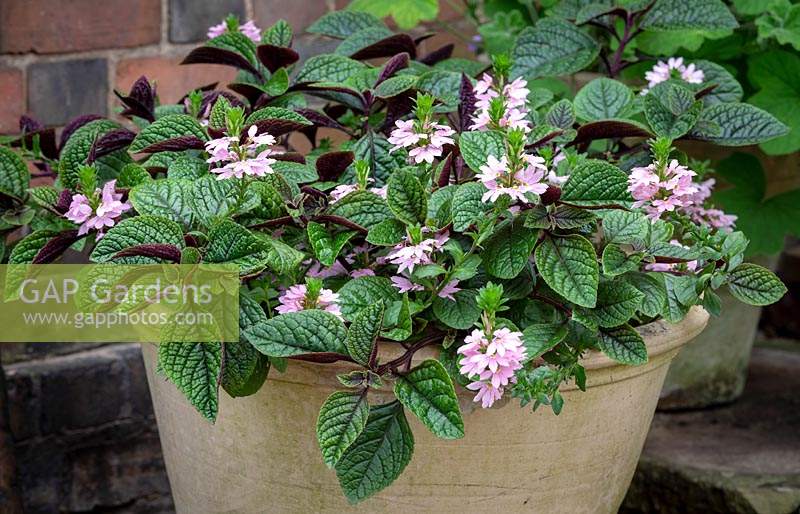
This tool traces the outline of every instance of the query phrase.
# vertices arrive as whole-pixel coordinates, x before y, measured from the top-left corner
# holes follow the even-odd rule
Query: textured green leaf
[[[184,114],[173,114],[162,117],[144,128],[135,138],[129,147],[129,151],[133,153],[146,152],[149,147],[158,143],[184,136],[193,136],[203,141],[208,140],[201,125],[196,119]]]
[[[703,83],[704,87],[713,85],[715,87],[710,93],[703,97],[703,102],[708,105],[718,103],[741,102],[743,94],[743,89],[740,84],[727,69],[715,63],[704,60],[698,60],[693,62],[704,74],[704,79]]]
[[[259,390],[267,378],[270,367],[269,359],[247,342],[230,342],[224,344],[224,367],[220,385],[232,397],[242,397],[254,394]]]
[[[453,230],[460,232],[467,230],[471,225],[481,218],[486,211],[490,208],[489,204],[482,202],[481,198],[487,189],[481,184],[477,182],[468,182],[459,186],[452,199],[451,209],[453,220]]]
[[[320,263],[327,267],[332,266],[345,244],[355,235],[355,231],[340,232],[334,235],[329,234],[324,225],[314,222],[307,223],[307,235],[316,256]]]
[[[608,328],[618,327],[628,322],[640,307],[645,295],[632,285],[618,279],[618,281],[608,281],[600,283],[598,289],[597,304],[595,308],[591,309],[577,308],[574,313],[575,319],[580,322],[589,321],[590,325]]]
[[[266,245],[266,252],[265,261],[268,267],[275,273],[279,275],[284,275],[294,271],[306,257],[305,254],[286,244],[274,239],[270,236],[260,237]]]
[[[311,126],[312,124],[307,118],[289,109],[277,107],[265,107],[253,112],[253,113],[248,116],[245,122],[245,126],[249,126],[257,122],[267,120],[283,120],[292,122],[306,126]]]
[[[701,114],[696,128],[692,131],[691,136],[694,138],[712,142],[723,146],[743,146],[762,143],[789,133],[789,128],[769,113],[752,105],[741,103],[726,103],[713,105],[705,109]],[[714,127],[713,131],[708,127]]]
[[[377,195],[371,192],[362,190],[351,193],[335,203],[329,209],[329,213],[346,218],[355,223],[369,229],[383,221],[395,218],[384,200]]]
[[[398,401],[371,407],[366,426],[361,433],[336,464],[336,473],[342,488],[349,501],[354,503],[362,500],[388,486],[402,473],[412,456],[414,445],[413,435],[405,417],[402,405]]]
[[[482,311],[477,305],[475,298],[476,294],[474,290],[462,290],[454,294],[455,301],[449,299],[436,296],[433,301],[433,312],[437,319],[449,327],[457,329],[464,330],[471,328],[480,317]]]
[[[556,292],[568,300],[580,306],[592,308],[596,306],[599,277],[599,271],[596,254],[594,248],[590,242],[581,236],[575,234],[562,237],[546,237],[535,250],[535,260],[537,268],[545,282]]]
[[[36,205],[50,209],[52,209],[56,204],[60,194],[58,190],[51,186],[38,186],[40,187],[35,187],[28,190],[31,199]]]
[[[344,324],[334,315],[326,311],[313,309],[279,315],[267,320],[258,323],[245,330],[244,335],[251,344],[262,353],[271,357],[288,357],[311,353],[331,352],[343,354],[348,353],[344,344],[347,333]]]
[[[452,200],[455,194],[458,189],[458,185],[453,184],[435,190],[428,200],[428,210],[427,217],[434,222],[436,227],[444,227],[452,222]]]
[[[394,33],[385,26],[374,26],[361,29],[349,35],[339,45],[334,52],[338,55],[350,56],[365,48],[377,43],[393,34]]]
[[[293,39],[293,31],[290,25],[284,19],[279,20],[272,26],[265,31],[262,37],[262,41],[267,44],[270,44],[274,46],[290,47]]]
[[[97,138],[111,131],[121,128],[121,125],[113,121],[105,119],[98,119],[83,125],[72,134],[61,150],[59,164],[59,180],[63,186],[74,190],[77,186],[78,180],[78,173],[81,165],[85,165],[92,146]],[[107,179],[113,178],[125,165],[132,161],[124,148],[99,159],[94,163],[100,177]]]
[[[650,222],[646,216],[638,212],[632,211],[614,210],[606,212],[602,216],[602,225],[604,238],[608,243],[629,244],[642,244],[647,240],[649,232]]]
[[[365,12],[357,12],[348,10],[332,11],[324,15],[305,30],[310,33],[324,35],[336,38],[343,39],[360,30],[371,27],[385,27],[384,23],[378,18]]]
[[[607,245],[604,250],[602,256],[602,260],[603,274],[609,276],[616,276],[639,269],[643,256],[642,252],[636,253],[628,254],[621,249],[619,245],[611,243]]]
[[[444,103],[444,109],[449,112],[456,110],[459,102],[459,93],[461,81],[461,74],[440,69],[435,69],[420,75],[416,84],[415,88],[420,91],[431,94]]]
[[[208,233],[209,242],[205,254],[205,261],[212,263],[225,263],[239,266],[241,276],[251,275],[262,271],[268,264],[267,245],[246,228],[226,218],[215,225]]]
[[[393,173],[389,178],[387,192],[387,205],[397,218],[408,224],[424,223],[427,213],[427,197],[424,189],[418,178],[409,171],[401,169]]]
[[[218,180],[211,175],[194,181],[189,193],[189,204],[197,220],[207,226],[211,226],[215,220],[232,215],[239,204],[238,199],[238,188],[235,181]],[[245,198],[244,205],[250,207],[257,205],[259,198],[254,190],[248,190]]]
[[[216,420],[218,408],[218,385],[220,373],[221,347],[220,343],[195,343],[175,342],[173,343],[163,343],[158,346],[158,359],[159,367],[170,381],[174,383],[196,409],[207,419],[212,422]]]
[[[606,78],[599,78],[593,80],[584,86],[576,95],[574,101],[575,112],[579,118],[590,121],[624,117],[634,99],[633,92],[625,85],[618,81]]]
[[[583,206],[610,204],[628,205],[632,203],[632,199],[628,190],[628,179],[627,174],[612,164],[597,160],[586,160],[575,167],[563,187],[561,201]]]
[[[181,180],[165,179],[167,180],[148,181],[132,189],[129,194],[130,202],[138,213],[142,215],[150,215],[173,220],[187,226],[191,225],[193,217],[188,198],[192,183],[187,180]]]
[[[576,120],[576,113],[572,102],[566,99],[562,99],[552,105],[546,115],[546,123],[552,126],[563,129],[571,129]]]
[[[384,318],[386,328],[382,333],[382,337],[395,341],[403,341],[407,339],[411,336],[413,327],[411,316],[411,308],[407,292],[398,301],[387,302],[387,309]]]
[[[6,147],[0,146],[0,192],[17,197],[21,199],[25,197],[30,180],[30,176],[26,164],[19,155]]]
[[[258,62],[255,43],[246,36],[238,32],[226,32],[221,35],[209,40],[205,43],[207,46],[224,49],[241,55],[249,62],[255,66]]]
[[[651,317],[655,317],[661,314],[666,309],[667,301],[667,294],[663,277],[663,274],[655,273],[629,273],[625,278],[644,295],[640,310],[645,315]]]
[[[687,88],[668,82],[664,82],[657,85],[647,93],[644,99],[644,107],[645,115],[650,126],[657,135],[676,139],[687,133],[695,126],[703,110],[703,102],[694,98],[694,93]]]
[[[558,206],[550,217],[555,227],[565,229],[573,229],[585,226],[595,221],[595,217],[589,210],[566,206]]]
[[[463,158],[466,164],[475,172],[479,172],[480,167],[486,164],[489,156],[491,155],[498,159],[506,155],[505,143],[501,133],[494,131],[475,131],[462,133],[459,138],[459,147]]]
[[[181,156],[170,163],[167,170],[167,178],[178,180],[195,180],[209,175],[209,166],[204,160],[197,158],[186,156]]]
[[[349,281],[338,291],[339,295],[339,304],[342,314],[345,319],[352,321],[356,315],[368,306],[378,303],[385,302],[387,306],[392,302],[400,301],[401,297],[388,278],[373,276],[365,276]]]
[[[550,76],[565,75],[579,71],[591,64],[598,55],[599,49],[597,42],[574,25],[558,18],[544,18],[539,20],[535,26],[524,29],[519,36],[512,52],[514,65],[512,76],[524,76],[529,79]]]
[[[428,429],[437,436],[444,439],[458,439],[464,436],[464,425],[462,420],[458,401],[453,384],[446,370],[438,361],[429,359],[416,366],[407,374],[400,377],[395,381],[394,392],[399,401],[416,415]]]
[[[114,255],[121,251],[134,246],[144,244],[171,244],[183,250],[184,244],[183,230],[180,225],[168,219],[152,216],[143,215],[125,219],[110,229],[95,247],[90,257],[91,261],[99,263],[113,261],[123,264],[140,264],[159,263],[157,259],[143,256],[118,258],[114,260]]]
[[[758,41],[761,42],[774,39],[781,45],[790,45],[796,50],[800,50],[800,6],[795,2],[791,0],[773,0],[770,5],[768,12],[763,15],[756,18],[755,23],[758,29]]]
[[[539,234],[538,230],[525,228],[523,217],[510,221],[505,221],[498,226],[493,234],[486,242],[481,257],[487,272],[494,277],[505,279],[515,278],[526,266],[536,243]]]
[[[9,256],[8,264],[30,264],[39,252],[50,240],[59,235],[59,232],[52,230],[37,230],[20,240],[14,247]]]
[[[416,85],[417,78],[411,75],[397,75],[399,76],[392,77],[379,84],[375,89],[376,96],[380,98],[390,98],[398,95],[410,89]]]
[[[359,392],[349,392],[337,391],[330,395],[321,407],[316,427],[317,438],[325,464],[329,467],[335,466],[345,452],[356,440],[366,426],[370,410],[367,400],[366,390]]]
[[[374,245],[383,246],[394,246],[400,243],[406,235],[405,225],[397,219],[387,219],[371,227],[366,237],[366,241]]]
[[[629,326],[625,325],[614,329],[606,330],[601,331],[598,343],[600,350],[609,357],[614,360],[623,364],[632,365],[640,365],[646,363],[648,359],[647,347],[638,332]]]
[[[380,18],[386,17],[391,15],[397,24],[401,29],[406,30],[413,28],[422,21],[433,20],[437,17],[438,11],[438,4],[437,0],[395,0],[388,2],[381,0],[353,0],[348,7],[349,10],[366,12]]]
[[[372,176],[375,180],[374,187],[381,187],[385,185],[390,175],[397,169],[405,166],[408,155],[404,149],[391,151],[393,146],[385,137],[373,136],[372,143],[368,136],[364,136],[347,149],[354,152],[356,160],[365,160],[370,163]],[[351,166],[341,179],[355,184],[354,165]]]
[[[648,12],[643,19],[640,26],[651,30],[680,30],[684,29],[713,30],[734,29],[738,27],[738,22],[722,0],[657,0],[654,5]]]
[[[677,323],[683,319],[697,299],[697,295],[695,287],[696,281],[695,277],[689,276],[677,276],[669,274],[663,274],[663,279],[666,295],[666,303],[661,314],[669,323]]]
[[[378,302],[366,307],[355,316],[349,328],[345,342],[349,355],[359,363],[366,366],[369,363],[374,350],[377,338],[382,328],[384,313],[384,306],[383,302]]]
[[[553,348],[566,338],[568,332],[566,323],[535,323],[527,326],[523,331],[523,341],[526,351],[526,361],[532,360],[542,355]]]
[[[312,57],[307,60],[295,79],[297,83],[308,82],[343,82],[349,77],[367,68],[366,65],[362,63],[341,55],[324,54]]]
[[[730,272],[728,285],[731,292],[737,299],[751,305],[763,306],[774,303],[781,299],[787,291],[786,287],[776,275],[767,269],[754,264],[746,263],[740,265]]]

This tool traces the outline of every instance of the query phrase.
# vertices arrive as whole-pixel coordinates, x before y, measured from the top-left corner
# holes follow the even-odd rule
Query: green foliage
[[[253,325],[243,332],[245,337],[257,350],[270,357],[289,357],[302,354],[328,352],[347,354],[347,350],[344,344],[347,332],[342,322],[334,315],[324,311],[312,309],[280,315]]]
[[[574,234],[562,237],[546,237],[536,249],[535,254],[536,267],[544,280],[552,289],[568,300],[580,306],[591,308],[595,307],[597,299],[599,272],[594,248],[590,242],[580,235]]]
[[[428,359],[410,370],[408,374],[400,377],[395,381],[394,392],[400,402],[408,409],[416,415],[429,430],[437,436],[444,439],[457,439],[464,436],[464,425],[462,420],[458,401],[453,384],[446,370],[437,360]]]
[[[170,381],[176,385],[198,411],[207,419],[212,422],[216,420],[218,408],[218,387],[222,354],[220,343],[195,343],[176,342],[172,343],[161,343],[158,347],[158,357],[159,367]]]
[[[423,21],[427,21],[434,20],[438,14],[439,10],[438,0],[352,0],[348,7],[350,11],[362,12],[370,14],[378,18],[383,18],[388,16],[392,16],[394,20],[401,29],[406,30],[411,29]]]
[[[729,289],[734,296],[741,301],[753,305],[762,306],[777,302],[788,290],[775,274],[764,268],[754,264],[744,263],[732,270],[729,276]]]
[[[530,79],[548,76],[564,75],[576,72],[589,65],[598,55],[600,48],[596,41],[572,24],[556,18],[543,18],[533,27],[528,27],[521,32],[511,54],[514,60],[513,76],[525,76]]]
[[[354,317],[347,334],[345,341],[345,345],[350,356],[354,358],[357,362],[363,365],[368,365],[375,350],[376,341],[382,327],[384,312],[384,306],[383,302],[377,302],[366,307]]]
[[[366,427],[370,409],[367,399],[366,391],[358,392],[349,392],[337,391],[330,395],[321,408],[316,427],[317,437],[323,456],[323,460],[328,467],[334,467],[347,449],[351,446]]]
[[[590,121],[625,117],[634,98],[633,92],[625,85],[617,81],[605,78],[599,78],[591,81],[578,92],[574,100],[575,112],[580,119]]]
[[[791,153],[800,150],[800,88],[797,83],[796,77],[800,74],[800,57],[795,53],[778,50],[773,50],[751,55],[748,60],[748,80],[759,90],[747,101],[758,107],[765,110],[790,127],[790,133],[762,143],[761,147],[766,153],[774,155]]]
[[[161,118],[146,127],[138,134],[129,147],[130,153],[149,152],[150,148],[157,144],[185,136],[192,136],[204,142],[208,138],[197,120],[187,115],[179,114],[171,114]]]

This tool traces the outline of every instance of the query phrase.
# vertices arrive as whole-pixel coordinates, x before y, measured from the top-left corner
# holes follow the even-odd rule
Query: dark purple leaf
[[[410,59],[409,53],[404,52],[396,55],[387,61],[383,67],[383,68],[375,83],[375,88],[377,86],[387,79],[395,75],[398,71],[407,67]]]
[[[567,145],[570,146],[601,139],[632,137],[652,137],[653,135],[648,131],[636,124],[618,120],[606,120],[602,121],[591,122],[581,126],[578,129],[576,138]]]
[[[277,137],[294,131],[298,131],[307,127],[307,125],[299,123],[295,121],[283,119],[267,119],[265,120],[261,120],[254,123],[258,128],[258,133],[268,132],[270,134]]]
[[[250,104],[255,109],[259,108],[257,104],[262,97],[266,97],[265,93],[259,88],[251,84],[245,83],[228,83],[228,88],[245,97]]]
[[[153,153],[167,151],[180,151],[192,149],[204,149],[204,142],[195,136],[181,136],[178,137],[162,141],[149,146],[143,149],[140,153]]]
[[[706,96],[712,92],[712,91],[718,87],[718,85],[716,84],[712,84],[708,86],[695,93],[695,100],[700,99]]]
[[[132,86],[128,96],[136,100],[149,111],[154,111],[156,104],[156,90],[155,86],[151,84],[145,76],[141,76]]]
[[[69,230],[61,233],[48,241],[39,251],[32,260],[32,264],[46,264],[51,263],[64,253],[70,246],[83,237],[78,235],[78,230]]]
[[[60,192],[60,193],[57,201],[55,205],[55,209],[62,214],[67,212],[71,203],[72,199],[72,194],[69,190],[65,189]]]
[[[150,122],[155,121],[155,115],[153,111],[149,109],[136,99],[129,96],[124,96],[118,91],[114,90],[114,93],[126,107],[120,114],[128,118],[137,117],[144,119]]]
[[[136,134],[126,128],[121,128],[102,135],[95,140],[91,148],[86,163],[91,164],[96,160],[115,151],[128,147],[135,138]]]
[[[248,60],[238,53],[220,48],[205,46],[192,50],[180,64],[184,65],[189,64],[218,64],[232,66],[249,72],[263,80],[263,76]]]
[[[554,203],[560,199],[562,192],[560,188],[556,186],[549,185],[547,190],[539,197],[543,205],[550,205]]]
[[[226,91],[208,91],[203,93],[203,97],[200,111],[203,112],[209,111],[218,98],[222,97],[226,98],[233,107],[244,107],[244,103],[236,96]]]
[[[325,114],[319,112],[311,109],[295,109],[295,111],[319,127],[333,128],[347,132],[347,129],[335,120]]]
[[[115,254],[113,258],[141,256],[164,260],[172,262],[180,262],[181,252],[177,246],[170,244],[153,243],[151,244],[142,244],[133,246],[120,251]]]
[[[395,121],[402,118],[414,110],[414,100],[416,96],[415,90],[408,90],[408,91],[390,98],[386,100],[387,105],[386,118],[381,128],[381,132],[388,132],[394,128]]]
[[[459,109],[459,128],[461,132],[468,130],[469,123],[475,111],[476,98],[473,85],[469,78],[466,74],[462,73],[461,78],[461,84],[459,94],[460,98]]]
[[[316,169],[321,181],[335,181],[339,178],[355,159],[355,153],[348,151],[332,152],[321,155],[316,162]]]
[[[406,34],[396,34],[383,39],[354,53],[350,57],[357,60],[362,60],[386,57],[390,57],[402,52],[407,52],[412,59],[416,57],[416,45],[413,39]]]
[[[443,163],[442,169],[437,179],[437,187],[442,188],[449,185],[451,176],[452,176],[454,169],[455,153],[457,153],[457,148],[454,148],[454,150],[448,154]]]
[[[546,135],[534,142],[526,146],[526,149],[530,150],[538,148],[543,146],[555,138],[563,134],[563,130],[556,130]]]
[[[417,37],[414,40],[415,45],[418,45],[428,39],[429,39],[437,34],[432,32],[431,33],[427,33]]]
[[[278,69],[286,67],[295,63],[299,60],[299,54],[294,50],[290,48],[266,44],[258,45],[257,51],[259,60],[264,64],[272,74]]]
[[[299,153],[295,152],[287,152],[283,153],[275,154],[269,156],[279,161],[293,162],[301,164],[305,164],[306,162],[305,157]]]
[[[318,352],[316,353],[302,354],[289,357],[289,359],[317,363],[333,363],[339,361],[353,362],[353,359],[347,355],[331,352]]]
[[[25,133],[31,133],[40,131],[45,128],[43,124],[33,118],[26,115],[22,115],[19,119],[19,126],[20,132]]]
[[[441,47],[418,59],[419,62],[431,66],[446,59],[451,58],[455,45],[451,43]]]
[[[220,82],[214,82],[198,87],[194,88],[189,92],[197,91],[203,93],[207,92],[211,92],[215,90],[219,83]],[[178,100],[177,105],[184,105],[189,97],[189,93],[187,93]]]
[[[87,123],[103,118],[102,116],[93,114],[79,116],[73,119],[65,126],[61,134],[59,145],[59,149],[63,148],[68,140],[74,132]]]
[[[56,142],[55,129],[42,127],[35,130],[22,130],[22,134],[20,138],[10,143],[13,147],[20,147],[24,144],[26,148],[32,148],[34,139],[37,135],[39,140],[39,147],[44,156],[53,159],[57,159],[59,154],[58,148]],[[38,125],[31,125],[25,122],[25,126],[29,127],[34,127]],[[21,117],[20,122],[20,127],[24,125]]]

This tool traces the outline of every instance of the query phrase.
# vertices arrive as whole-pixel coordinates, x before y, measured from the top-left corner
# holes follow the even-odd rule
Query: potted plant
[[[239,343],[165,341],[142,347],[176,506],[183,512],[346,511],[364,499],[368,512],[393,512],[401,505],[424,511],[463,509],[464,501],[511,510],[617,510],[635,468],[669,362],[706,324],[707,310],[718,311],[718,288],[758,306],[779,300],[786,287],[767,269],[741,262],[748,243],[743,233],[713,226],[719,218],[689,162],[672,144],[683,136],[726,143],[731,134],[757,142],[786,131],[771,115],[747,104],[708,105],[702,92],[669,80],[653,88],[645,102],[623,83],[604,78],[587,84],[573,103],[528,87],[522,71],[532,63],[560,74],[568,47],[533,46],[525,60],[496,56],[493,67],[450,58],[446,48],[421,56],[412,36],[394,33],[372,15],[342,11],[325,15],[309,30],[343,40],[334,54],[314,56],[297,68],[291,28],[283,21],[263,32],[230,18],[183,62],[228,64],[241,70],[230,91],[194,90],[178,105],[158,105],[154,87],[143,77],[120,99],[137,132],[109,120],[81,118],[69,126],[62,144],[43,152],[46,131],[36,128],[11,142],[43,169],[58,169],[58,187],[25,188],[20,152],[2,149],[13,213],[35,212],[46,225],[15,244],[8,262],[53,262],[68,246],[88,242],[92,261],[101,263],[202,262],[235,264],[240,267]],[[296,152],[297,134],[306,135],[311,151]],[[317,134],[324,129],[337,130],[338,146]],[[589,42],[563,26],[555,34]]]

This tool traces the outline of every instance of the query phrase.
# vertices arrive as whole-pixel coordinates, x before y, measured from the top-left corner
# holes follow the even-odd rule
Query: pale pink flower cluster
[[[548,184],[545,180],[546,167],[544,158],[538,156],[524,155],[523,159],[525,162],[524,167],[516,171],[511,170],[506,155],[499,160],[494,155],[490,155],[486,164],[480,167],[481,173],[475,175],[488,190],[482,197],[482,203],[495,202],[503,195],[507,195],[514,201],[527,202],[526,193],[543,194],[548,188]]]
[[[246,36],[255,43],[261,43],[261,29],[255,25],[254,21],[251,20],[239,26],[239,32]],[[228,29],[227,23],[223,19],[222,23],[209,27],[207,34],[208,39],[212,39],[225,33]]]
[[[278,299],[280,304],[274,309],[279,313],[283,314],[311,309],[318,309],[323,310],[342,318],[341,312],[338,303],[339,295],[328,289],[321,289],[316,301],[312,302],[307,297],[307,286],[304,284],[296,284],[287,289]]]
[[[442,155],[444,146],[448,144],[455,144],[452,136],[456,133],[452,128],[446,125],[430,122],[423,123],[416,120],[398,120],[394,123],[396,127],[392,132],[388,140],[393,146],[390,153],[402,148],[411,148],[408,156],[418,164],[425,162],[432,164],[434,160]]]
[[[398,266],[398,275],[405,270],[413,272],[415,266],[429,264],[433,263],[431,256],[434,252],[441,251],[442,247],[449,239],[449,233],[437,234],[434,238],[423,239],[419,244],[409,244],[408,240],[394,247],[392,251],[386,256],[387,261]]]
[[[374,276],[375,272],[371,268],[367,267],[358,268],[348,272],[348,270],[341,261],[342,258],[335,260],[331,267],[325,267],[318,261],[307,260],[302,263],[305,265],[311,265],[306,274],[310,277],[323,279],[340,276],[349,276],[352,278],[357,278],[365,276]],[[354,265],[358,255],[368,253],[369,247],[365,245],[354,246],[348,253],[344,255],[343,260],[349,265]],[[358,265],[364,265],[364,262]]]
[[[335,187],[329,194],[330,200],[330,204],[336,203],[349,194],[359,189],[358,184],[342,184]],[[387,185],[380,188],[368,188],[367,190],[385,199],[387,194]],[[373,182],[373,179],[368,179],[369,182]]]
[[[649,271],[664,272],[675,270],[680,265],[677,263],[652,263],[646,265],[645,269]],[[684,263],[689,271],[695,271],[697,267],[697,261],[695,260]],[[690,247],[681,244],[679,241],[672,239],[669,244],[687,249]]]
[[[77,194],[73,196],[68,210],[65,214],[66,218],[79,225],[78,235],[85,235],[91,230],[97,230],[96,239],[98,240],[103,237],[105,228],[114,226],[118,217],[131,208],[129,203],[121,201],[123,195],[115,192],[116,179],[105,184],[101,191],[98,187],[91,199],[83,194]]]
[[[276,144],[275,138],[267,133],[258,135],[258,129],[256,125],[252,125],[248,130],[247,140],[242,144],[239,143],[239,137],[227,136],[212,140],[205,143],[205,148],[211,157],[205,161],[211,164],[224,163],[221,167],[211,168],[212,173],[218,174],[217,179],[221,180],[234,178],[240,179],[245,176],[253,176],[260,177],[275,172],[271,166],[277,161],[269,156],[275,153],[272,149],[267,148],[259,152],[259,148]]]
[[[504,113],[499,122],[500,127],[522,129],[530,132],[530,123],[527,119],[529,112],[527,108],[527,97],[530,92],[524,79],[519,78],[503,86],[501,91],[494,83],[492,77],[485,73],[475,86],[476,108],[470,128],[474,130],[488,130],[491,122],[491,104],[493,99],[501,97],[504,105]]]
[[[648,82],[648,87],[642,90],[641,94],[644,95],[648,93],[651,88],[660,83],[669,80],[673,75],[673,70],[684,82],[695,84],[700,84],[705,80],[704,72],[693,64],[684,65],[683,57],[671,57],[666,62],[660,61],[649,71],[645,73],[645,78]]]
[[[522,341],[522,333],[513,331],[507,328],[501,328],[494,331],[491,335],[491,342],[482,329],[476,329],[464,339],[464,344],[456,351],[464,357],[459,361],[461,374],[473,380],[466,388],[478,391],[473,401],[481,401],[483,408],[491,407],[493,403],[501,398],[507,385],[516,382],[515,372],[522,368],[522,363],[526,357],[526,351]]]
[[[717,229],[731,229],[735,222],[736,216],[725,214],[722,210],[705,207],[705,202],[710,196],[715,181],[710,179],[698,184],[692,180],[696,173],[673,159],[665,169],[663,177],[659,176],[657,167],[654,163],[644,167],[633,168],[628,180],[629,184],[628,189],[635,200],[634,207],[641,207],[652,220],[658,220],[665,212],[678,212],[688,215],[696,222],[706,224]]]

